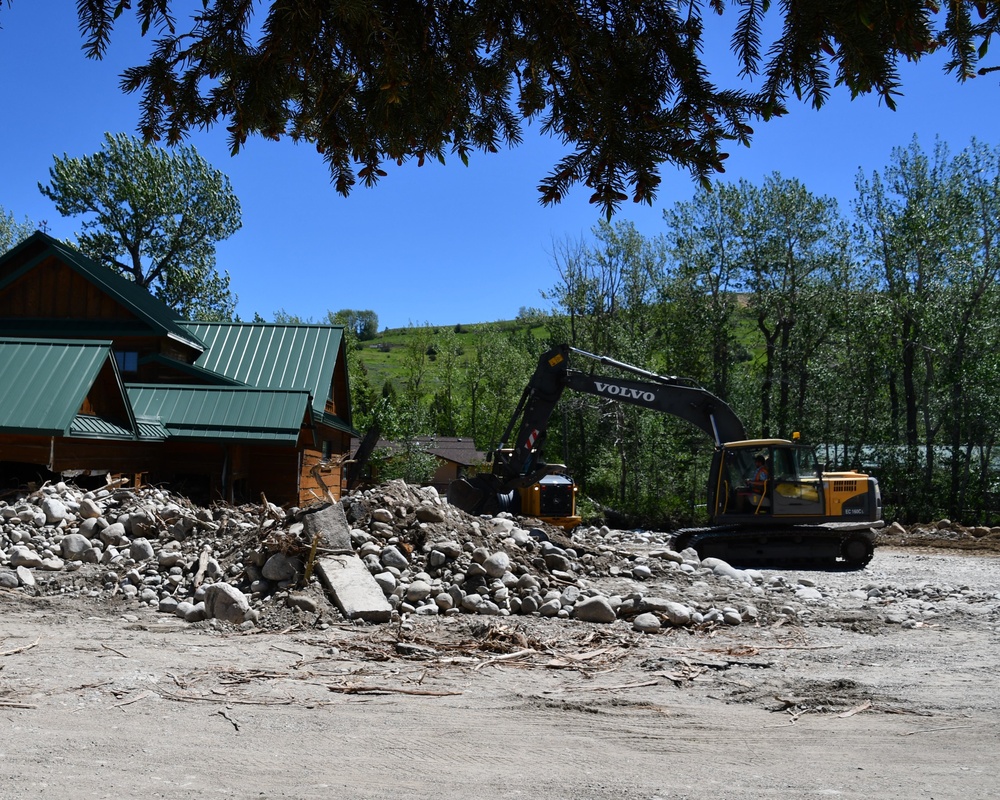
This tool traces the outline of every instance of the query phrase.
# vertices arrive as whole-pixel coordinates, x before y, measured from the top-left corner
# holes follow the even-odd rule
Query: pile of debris
[[[156,609],[193,623],[213,618],[239,626],[279,628],[295,617],[322,628],[339,618],[384,621],[424,615],[527,615],[601,623],[625,622],[637,631],[809,621],[819,602],[831,602],[806,576],[792,580],[783,574],[739,569],[717,559],[700,560],[694,551],[674,552],[669,534],[580,527],[569,536],[559,529],[509,515],[473,517],[445,502],[435,490],[394,481],[346,496],[340,503],[286,510],[270,504],[200,508],[161,489],[109,486],[89,492],[61,482],[0,500],[0,591],[70,595]],[[354,613],[336,591],[342,578],[349,593],[366,580],[374,589],[373,614]],[[851,602],[886,607],[893,594],[862,585]],[[329,519],[342,520],[337,536],[329,536]]]
[[[966,526],[946,518],[927,523],[918,523],[909,525],[893,522],[880,532],[880,542],[903,547],[943,547],[951,549],[979,550],[989,552],[1000,552],[1000,527],[980,525],[976,526]]]

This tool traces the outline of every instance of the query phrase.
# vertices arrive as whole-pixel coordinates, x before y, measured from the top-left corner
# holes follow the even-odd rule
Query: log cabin
[[[340,497],[346,489],[345,463],[353,435],[343,326],[331,325],[185,321],[143,288],[40,231],[0,256],[0,475],[12,483],[32,477],[128,476],[132,481],[162,484],[199,502],[271,502],[292,507]]]

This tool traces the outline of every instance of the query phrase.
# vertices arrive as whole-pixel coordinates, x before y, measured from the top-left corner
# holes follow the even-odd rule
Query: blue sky
[[[229,272],[241,318],[272,317],[277,309],[315,320],[341,308],[374,309],[382,327],[428,324],[445,326],[512,319],[521,307],[547,307],[540,294],[558,281],[551,254],[557,243],[588,237],[600,214],[586,202],[590,192],[580,186],[560,206],[544,208],[537,202],[536,184],[563,153],[561,144],[527,129],[524,146],[495,155],[475,154],[466,168],[456,159],[443,165],[386,167],[388,174],[373,190],[358,186],[347,199],[333,191],[325,164],[312,147],[254,140],[235,158],[229,154],[223,125],[190,137],[200,154],[229,176],[243,209],[243,229],[218,247],[218,267]],[[50,235],[72,239],[80,220],[61,217],[36,186],[47,179],[54,155],[78,156],[99,151],[105,131],[135,133],[139,118],[138,97],[121,94],[117,77],[124,68],[142,60],[147,44],[138,39],[132,17],[124,16],[104,62],[85,59],[72,0],[14,0],[10,8],[0,2],[0,146],[0,206],[19,220],[46,221]],[[943,56],[934,56],[917,66],[903,65],[903,93],[893,113],[869,96],[851,102],[845,90],[837,90],[821,112],[799,104],[786,117],[757,125],[751,148],[732,148],[723,180],[759,182],[772,171],[802,181],[811,192],[836,198],[847,211],[859,168],[869,174],[886,166],[893,148],[907,145],[916,134],[927,151],[938,136],[957,152],[974,137],[993,146],[1000,144],[1000,77],[983,77],[962,85],[942,73]],[[664,166],[660,195],[652,207],[627,204],[615,219],[629,220],[646,236],[663,232],[662,210],[692,197],[696,188],[687,172]],[[727,36],[734,14],[722,17]],[[717,73],[718,84],[735,85]]]

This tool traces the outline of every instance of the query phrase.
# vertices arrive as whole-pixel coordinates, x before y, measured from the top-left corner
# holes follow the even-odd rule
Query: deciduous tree
[[[13,212],[7,212],[0,205],[0,255],[5,253],[21,241],[27,238],[35,231],[36,227],[27,217],[21,222],[17,221]]]
[[[223,320],[232,318],[237,300],[230,291],[230,276],[216,271],[216,244],[241,228],[241,208],[227,177],[208,163],[189,145],[168,150],[145,144],[135,137],[106,134],[103,148],[96,154],[80,157],[56,157],[50,171],[50,183],[38,187],[63,216],[82,216],[82,233],[78,234],[78,246],[85,254],[143,286],[186,319]]]

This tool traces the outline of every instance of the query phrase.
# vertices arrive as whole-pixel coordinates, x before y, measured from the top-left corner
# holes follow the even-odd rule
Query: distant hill
[[[436,349],[443,336],[454,337],[461,351],[460,359],[467,360],[475,357],[480,329],[493,329],[515,331],[530,331],[531,335],[539,339],[547,339],[548,331],[545,326],[532,321],[509,320],[486,323],[457,324],[450,328],[443,326],[415,326],[403,328],[384,329],[375,338],[362,342],[357,355],[368,372],[370,384],[378,390],[389,380],[398,390],[403,388],[407,371],[407,361],[411,356],[411,348],[418,347],[427,355],[425,385],[425,395],[432,395],[442,383]]]

